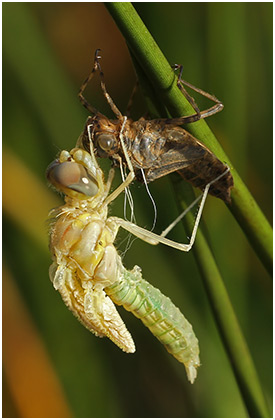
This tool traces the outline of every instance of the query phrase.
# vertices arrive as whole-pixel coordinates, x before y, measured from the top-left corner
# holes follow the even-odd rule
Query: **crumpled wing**
[[[120,348],[124,351],[130,353],[135,352],[135,345],[131,336],[112,301],[105,293],[103,289],[93,289],[91,284],[87,280],[87,286],[84,290],[76,274],[66,267],[53,263],[50,268],[50,278],[54,285],[55,289],[59,291],[65,304],[85,327],[97,336],[102,337],[106,336],[110,339]]]

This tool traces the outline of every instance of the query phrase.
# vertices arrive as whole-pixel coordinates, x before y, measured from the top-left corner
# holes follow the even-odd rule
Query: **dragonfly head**
[[[49,165],[46,172],[46,176],[49,182],[59,191],[70,197],[80,200],[86,200],[93,197],[97,194],[99,189],[97,180],[90,170],[87,169],[83,163],[77,162],[73,159],[72,154],[66,151],[62,151],[58,159],[57,159]],[[82,154],[87,152],[81,151]]]

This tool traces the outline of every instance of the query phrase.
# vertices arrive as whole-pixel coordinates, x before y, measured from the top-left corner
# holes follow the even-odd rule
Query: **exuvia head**
[[[102,115],[96,115],[87,119],[84,130],[77,143],[78,147],[84,148],[86,151],[90,152],[91,143],[93,145],[94,151],[97,156],[105,158],[110,157],[119,152],[119,142],[118,138],[120,133],[121,121],[115,120],[110,120],[106,117]]]
[[[105,132],[100,132],[95,134],[95,143],[98,156],[103,157],[110,157],[115,154],[119,152],[118,142],[116,137],[113,133]]]

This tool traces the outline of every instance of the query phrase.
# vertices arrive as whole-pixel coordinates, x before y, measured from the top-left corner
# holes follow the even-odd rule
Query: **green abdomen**
[[[117,305],[122,305],[126,310],[131,312],[144,323],[156,337],[176,359],[185,364],[186,369],[193,368],[194,375],[194,368],[199,367],[199,352],[198,341],[194,333],[191,325],[180,311],[172,302],[169,298],[165,296],[157,289],[151,285],[141,277],[140,268],[136,267],[130,272],[125,269],[121,280],[104,290]]]

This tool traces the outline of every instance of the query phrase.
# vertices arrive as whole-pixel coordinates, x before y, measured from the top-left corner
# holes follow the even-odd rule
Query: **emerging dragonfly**
[[[229,170],[224,177],[218,177],[226,172],[227,166],[218,159],[211,151],[188,132],[179,126],[183,124],[190,123],[217,113],[223,109],[223,104],[215,97],[181,79],[182,66],[174,66],[181,69],[178,80],[178,86],[197,112],[193,115],[176,118],[169,118],[149,120],[142,118],[135,122],[128,117],[124,130],[123,140],[136,178],[141,181],[150,182],[169,173],[176,171],[194,186],[203,190],[208,183],[217,178],[216,182],[211,184],[209,193],[229,203],[231,202],[230,193],[233,186],[233,179]],[[96,50],[94,64],[92,71],[81,87],[79,97],[82,103],[93,115],[87,118],[84,130],[78,141],[78,146],[90,151],[90,138],[88,131],[90,132],[96,155],[100,157],[109,157],[115,165],[128,166],[125,158],[125,154],[120,139],[121,128],[124,120],[123,116],[116,106],[106,89],[104,77],[99,61],[100,57],[99,50]],[[101,87],[105,97],[117,119],[118,120],[110,120],[88,103],[83,95],[84,91],[96,72],[99,71],[101,80]],[[217,103],[207,110],[201,112],[193,99],[185,90],[184,85],[189,87]]]
[[[114,168],[110,170],[106,183],[103,173],[96,160],[93,149],[92,134],[87,128],[90,139],[90,152],[78,148],[61,152],[59,157],[47,168],[47,178],[54,187],[65,195],[65,204],[51,212],[50,245],[53,261],[50,270],[50,278],[54,286],[60,293],[65,303],[83,325],[96,335],[100,337],[106,336],[125,352],[131,353],[135,352],[135,345],[114,304],[121,305],[140,319],[175,358],[184,364],[189,381],[193,383],[197,374],[196,370],[200,364],[198,342],[191,325],[177,307],[157,289],[142,278],[141,270],[137,265],[130,271],[124,267],[114,245],[118,229],[122,227],[139,238],[153,245],[162,243],[183,251],[189,251],[194,241],[202,210],[198,212],[193,233],[189,244],[178,243],[144,229],[128,221],[114,216],[108,217],[108,205],[127,188],[132,180],[132,172],[130,171],[128,178],[111,193],[109,193],[114,175]],[[121,128],[120,138],[124,137],[123,131],[128,120],[125,118]],[[203,197],[204,202],[211,184],[208,184]],[[127,162],[131,170],[131,163],[126,155]]]

